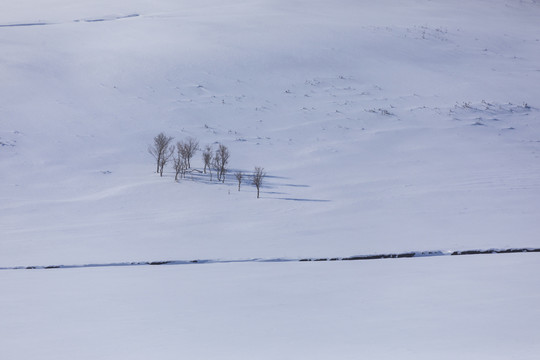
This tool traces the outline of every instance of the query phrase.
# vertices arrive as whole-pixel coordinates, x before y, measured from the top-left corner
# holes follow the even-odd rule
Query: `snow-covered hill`
[[[440,251],[482,248],[539,247],[540,181],[540,4],[535,0],[415,1],[303,1],[263,0],[147,1],[25,0],[3,5],[0,19],[0,267],[202,259],[334,257],[427,250]],[[231,150],[230,172],[224,185],[198,174],[176,182],[171,167],[160,178],[147,148],[160,131],[179,140],[194,136],[201,145],[223,143]],[[233,171],[251,172],[256,165],[268,172],[259,200],[254,187],[246,183],[238,193]],[[192,166],[203,169],[200,151]]]
[[[2,168],[2,264],[9,265],[210,257],[345,256],[357,253],[539,245],[536,233],[539,215],[540,133],[538,106],[540,74],[539,4],[521,1],[429,2],[309,2],[252,1],[191,3],[173,1],[96,3],[55,1],[47,5],[30,1],[11,5],[1,14],[2,67],[1,114]],[[256,202],[253,187],[236,193],[232,175],[225,185],[186,180],[174,184],[169,171],[164,178],[157,177],[147,147],[161,130],[178,140],[192,135],[202,144],[225,143],[231,150],[230,168],[251,172],[254,166],[264,166],[268,176],[262,199]],[[194,165],[202,168],[200,152]]]

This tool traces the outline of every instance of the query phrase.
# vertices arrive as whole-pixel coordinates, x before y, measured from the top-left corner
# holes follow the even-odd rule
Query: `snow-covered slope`
[[[528,1],[431,1],[409,2],[244,1],[220,2],[156,1],[70,2],[61,0],[38,3],[27,1],[9,5],[0,13],[1,75],[3,80],[0,92],[1,146],[0,263],[4,266],[167,259],[311,256],[343,256],[372,252],[522,246],[538,246],[540,125],[539,120],[540,70],[539,3]],[[238,194],[231,175],[223,186],[200,178],[174,182],[170,171],[162,178],[153,173],[155,167],[146,147],[161,130],[178,140],[193,135],[202,145],[222,142],[231,149],[230,168],[248,172],[260,165],[269,173],[260,200],[255,199],[255,189],[246,184]],[[199,152],[194,165],[203,167]]]
[[[405,359],[534,359],[538,353],[538,254],[516,254],[340,262],[225,263],[229,260],[321,258],[418,251],[540,247],[540,3],[535,0],[288,1],[282,0],[134,0],[20,0],[2,4],[0,15],[0,264],[0,320],[0,359],[141,359],[150,357],[208,359],[342,358]],[[176,182],[169,167],[161,178],[147,149],[155,135],[162,131],[178,140],[193,136],[203,145],[223,143],[231,150],[230,172],[223,185],[198,173]],[[208,259],[219,263],[153,267],[113,267],[43,270],[5,270],[19,266],[103,264]],[[268,172],[259,200],[253,187],[245,182],[238,193],[233,171],[251,172],[256,165]],[[200,151],[191,164],[203,168]]]

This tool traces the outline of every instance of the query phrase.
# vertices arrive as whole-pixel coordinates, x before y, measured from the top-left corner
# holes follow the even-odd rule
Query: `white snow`
[[[540,4],[533,0],[308,1],[256,0],[153,1],[23,0],[2,5],[0,24],[0,267],[63,265],[167,260],[340,257],[365,254],[539,247],[540,189]],[[170,359],[180,354],[197,358],[278,358],[272,340],[292,356],[335,354],[351,358],[380,354],[382,358],[516,358],[532,357],[539,342],[533,301],[540,295],[537,281],[521,287],[507,273],[526,278],[537,269],[536,253],[458,259],[443,258],[377,261],[366,264],[224,264],[162,268],[59,269],[55,272],[1,271],[4,331],[0,347],[8,349],[9,358],[29,358],[16,352],[49,349],[39,358],[118,358],[157,354]],[[160,178],[147,148],[161,130],[179,141],[191,135],[204,144],[224,143],[231,149],[230,174],[224,185],[195,174],[175,183],[171,168]],[[397,309],[402,306],[432,346],[400,336],[400,328],[413,337],[405,321],[392,328],[389,317],[397,313],[378,306],[369,316],[369,326],[357,334],[344,316],[361,321],[353,298],[367,291],[366,303],[377,304],[381,283],[400,284],[406,273],[411,286],[385,299]],[[151,297],[151,289],[165,293],[176,277],[184,277],[185,288],[199,294],[191,300],[208,304],[193,308],[187,319],[197,323],[187,346],[165,346],[180,330],[165,320],[178,314],[166,300],[185,304],[181,288],[173,286],[169,298]],[[489,302],[491,291],[508,286],[519,286],[519,292],[491,306],[496,310],[512,305],[517,315],[498,319],[489,312],[474,320],[477,331],[485,320],[487,333],[470,342],[459,321],[477,316],[475,304]],[[259,200],[254,187],[246,183],[238,193],[233,171],[252,172],[255,165],[264,167],[268,175]],[[210,309],[225,322],[246,314],[260,321],[239,323],[236,328],[246,336],[235,337],[222,322],[213,329]],[[133,332],[111,333],[128,328],[129,318],[120,305],[145,294],[134,306],[141,318]],[[220,306],[220,291],[233,291],[218,279],[228,271],[239,294],[228,293],[229,304],[240,301],[239,307]],[[263,322],[281,320],[289,332],[264,334]],[[462,313],[441,311],[460,297],[473,301]],[[125,322],[84,313],[78,318],[79,305],[124,318]],[[320,293],[317,284],[322,275],[333,289],[344,289],[343,297],[335,298],[334,291]],[[262,287],[269,280],[270,298],[244,296],[249,289]],[[52,318],[64,319],[61,327],[47,337],[34,336],[45,331]],[[429,293],[437,308],[424,316],[421,294]],[[294,327],[285,321],[289,316],[303,321],[316,311],[321,316],[312,326],[299,320]],[[432,328],[442,323],[453,336],[447,341]],[[340,317],[332,331],[324,327],[324,317]],[[467,269],[480,275],[459,284]],[[222,334],[215,346],[196,346]],[[447,299],[439,290],[441,282],[453,292]],[[146,339],[143,322],[156,329]],[[320,301],[304,309],[301,299]],[[201,153],[191,163],[202,170]],[[117,293],[116,284],[125,282],[124,293]],[[84,336],[99,332],[96,343]],[[242,338],[249,350],[236,349]],[[306,282],[293,297],[286,294]],[[64,285],[62,301],[54,294]],[[486,290],[469,295],[477,286]],[[43,302],[33,292],[38,286]]]
[[[540,349],[538,324],[540,313],[538,308],[539,254],[510,254],[351,262],[223,264],[18,271],[1,271],[2,297],[0,309],[2,357],[6,359],[146,359],[150,358],[171,359],[185,358],[204,359],[325,359],[332,358],[355,359],[363,358],[380,359],[536,359]]]

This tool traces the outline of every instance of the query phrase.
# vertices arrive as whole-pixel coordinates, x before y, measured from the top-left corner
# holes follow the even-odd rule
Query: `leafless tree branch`
[[[154,141],[153,145],[149,146],[148,151],[156,160],[156,172],[162,174],[162,168],[164,165],[163,156],[167,153],[169,149],[169,145],[173,138],[166,135],[162,132],[155,137],[154,136]],[[165,163],[169,160],[167,159]]]
[[[260,188],[261,186],[262,188],[263,181],[266,174],[264,171],[264,168],[258,167],[254,167],[254,172],[252,176],[252,182],[255,186],[257,189],[257,198],[259,198]]]

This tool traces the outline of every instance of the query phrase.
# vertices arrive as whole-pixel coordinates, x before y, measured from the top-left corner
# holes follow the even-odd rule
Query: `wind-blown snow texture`
[[[540,178],[540,4],[534,0],[303,1],[265,0],[144,1],[22,0],[2,5],[0,22],[0,267],[133,262],[167,259],[328,258],[373,254],[479,249],[539,248]],[[224,143],[231,149],[230,173],[224,185],[196,173],[176,183],[169,168],[161,179],[146,148],[161,130],[178,140],[191,136],[204,144]],[[252,171],[254,166],[263,166],[268,175],[259,200],[253,187],[246,183],[238,193],[232,171]],[[528,320],[519,334],[538,338],[538,332]],[[383,271],[369,284],[367,291],[392,275]],[[538,297],[539,287],[533,283],[525,302]],[[21,283],[22,296],[30,296],[31,281]],[[515,263],[518,276],[527,276],[529,268]],[[20,299],[14,294],[6,301],[10,309]],[[191,164],[202,169],[200,152]],[[435,272],[438,258],[425,263]],[[511,357],[512,344],[499,353]],[[309,288],[304,295],[317,296],[316,288]],[[485,277],[496,265],[480,270]],[[16,330],[24,332],[28,327],[20,322]],[[464,358],[456,345],[454,358]],[[409,356],[417,360],[421,348]],[[258,332],[251,340],[264,341]],[[307,349],[306,355],[323,354]],[[166,276],[182,272],[177,267]],[[338,336],[328,345],[339,345]],[[65,279],[76,283],[76,276]]]

